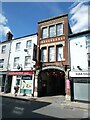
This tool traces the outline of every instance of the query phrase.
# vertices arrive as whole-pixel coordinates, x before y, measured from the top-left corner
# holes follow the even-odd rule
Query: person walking
[[[15,92],[15,96],[17,96],[19,88],[18,84],[16,84],[16,86],[14,88]]]

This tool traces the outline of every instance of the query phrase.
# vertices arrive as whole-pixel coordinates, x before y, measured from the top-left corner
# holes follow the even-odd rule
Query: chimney
[[[6,41],[8,41],[12,40],[13,35],[12,35],[10,31],[6,34]]]

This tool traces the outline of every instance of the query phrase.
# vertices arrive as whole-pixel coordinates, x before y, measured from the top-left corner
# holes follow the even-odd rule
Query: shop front
[[[0,92],[4,92],[5,82],[7,72],[0,72]]]
[[[34,71],[26,71],[20,72],[22,71],[18,72],[8,72],[8,76],[12,76],[11,92],[13,95],[14,93],[14,88],[17,84],[19,87],[18,95],[25,95],[32,96],[33,94],[34,79]]]
[[[70,77],[71,91],[71,100],[74,101],[79,101],[90,102],[90,91],[89,93],[90,85],[90,72],[86,72],[82,71],[81,72],[77,71],[79,72],[70,71],[69,75]]]

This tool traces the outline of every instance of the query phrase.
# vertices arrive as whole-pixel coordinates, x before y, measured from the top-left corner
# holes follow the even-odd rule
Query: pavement
[[[90,110],[90,103],[78,102],[74,102],[73,100],[73,102],[69,100],[67,100],[66,101],[65,96],[57,95],[59,96],[53,96],[43,97],[39,97],[25,96],[19,95],[15,96],[14,94],[8,93],[4,93],[0,92],[0,96],[9,97],[10,98],[22,100],[28,101],[31,100],[29,101],[33,100],[37,101],[48,102],[57,106],[67,107],[72,108],[78,108],[83,109]]]

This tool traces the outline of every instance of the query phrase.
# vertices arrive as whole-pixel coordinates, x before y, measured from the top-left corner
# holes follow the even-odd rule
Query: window
[[[49,49],[49,62],[55,61],[54,60],[54,46],[50,46]]]
[[[58,45],[57,44],[56,51],[57,54],[56,55],[56,60],[58,61],[62,61],[63,57],[63,49],[62,44]]]
[[[88,54],[88,66],[90,69],[90,54]]]
[[[0,59],[0,68],[3,68],[4,63],[4,59]]]
[[[42,29],[42,38],[48,38],[48,28],[46,27]]]
[[[30,67],[30,64],[31,56],[25,56],[25,67]]]
[[[32,40],[28,40],[30,41],[27,41],[26,46],[26,48],[31,48],[32,46]]]
[[[56,32],[57,36],[64,34],[63,33],[63,24],[61,23],[59,24],[57,24],[56,27]]]
[[[16,51],[20,50],[20,47],[21,43],[19,42],[20,43],[16,43]]]
[[[5,53],[6,47],[6,45],[2,46],[2,53]]]
[[[54,37],[55,35],[55,25],[51,26],[49,28],[49,37]]]
[[[46,56],[48,55],[46,55],[47,49],[46,48],[42,48],[41,51],[41,58],[42,62],[47,62]]]
[[[15,57],[14,60],[14,67],[17,67],[19,63],[19,57]]]

